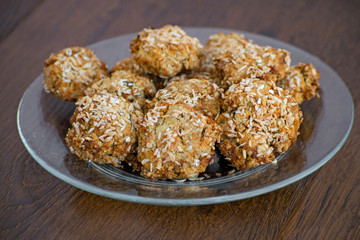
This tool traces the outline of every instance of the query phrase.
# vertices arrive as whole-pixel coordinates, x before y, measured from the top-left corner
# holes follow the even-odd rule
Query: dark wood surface
[[[0,239],[360,239],[360,105],[360,80],[359,76],[360,50],[360,1],[315,1],[311,0],[295,1],[282,0],[270,1],[251,0],[233,1],[224,0],[198,1],[100,1],[96,0],[78,1],[74,0],[68,1],[45,0],[41,1],[1,1],[0,64],[0,121],[1,125],[0,164]],[[355,104],[355,116],[353,128],[347,141],[337,154],[323,167],[309,176],[291,185],[270,193],[249,199],[215,205],[184,207],[155,206],[117,201],[85,192],[59,180],[40,167],[23,146],[16,127],[16,112],[21,96],[30,83],[42,72],[43,62],[50,53],[71,45],[85,45],[130,32],[136,32],[147,26],[158,27],[169,23],[184,26],[203,26],[231,28],[266,35],[297,46],[320,58],[340,75],[350,90]]]

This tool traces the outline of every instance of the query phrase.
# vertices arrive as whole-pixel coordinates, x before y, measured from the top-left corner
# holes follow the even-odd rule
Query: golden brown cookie
[[[97,162],[102,164],[109,163],[116,166],[127,157],[128,154],[136,151],[135,144],[137,140],[136,131],[137,123],[142,116],[140,112],[134,109],[133,105],[129,103],[121,97],[117,97],[108,93],[97,93],[91,96],[85,96],[79,99],[76,103],[76,108],[74,113],[70,120],[71,126],[66,136],[65,140],[71,152],[77,155],[80,160]]]
[[[264,163],[269,163],[275,160],[275,153],[283,153],[296,141],[298,134],[298,130],[303,118],[302,113],[298,105],[290,94],[285,90],[276,86],[275,83],[258,79],[243,79],[240,83],[232,85],[225,93],[224,100],[222,107],[224,111],[216,121],[223,128],[223,132],[219,146],[220,151],[232,165],[241,170],[257,166]]]
[[[276,81],[276,85],[284,89],[289,91],[294,98],[298,104],[300,104],[305,101],[315,97],[319,97],[320,84],[319,83],[320,74],[312,64],[305,64],[301,63],[298,65],[292,66],[284,71]]]
[[[149,78],[140,76],[134,73],[128,71],[120,70],[112,73],[111,77],[107,77],[100,80],[94,83],[90,88],[86,90],[86,94],[90,95],[96,92],[107,92],[119,97],[120,96],[130,102],[138,109],[143,109],[146,99],[150,99],[156,95],[156,89],[153,83]]]
[[[115,63],[115,65],[111,68],[110,73],[111,74],[116,71],[121,70],[129,71],[131,72],[139,75],[142,76],[147,74],[145,70],[139,65],[136,62],[134,56],[130,56]]]
[[[164,103],[163,105],[157,106],[146,114],[143,121],[140,125],[139,130],[138,155],[138,161],[142,164],[141,175],[152,180],[163,179],[179,179],[196,178],[200,173],[205,171],[208,165],[215,155],[215,142],[219,139],[221,132],[221,128],[211,119],[195,111],[186,104],[181,104],[171,105]]]
[[[108,75],[106,66],[104,62],[98,59],[93,51],[85,47],[78,47],[74,46],[62,50],[55,54],[51,54],[44,64],[44,85],[45,91],[51,93],[61,99],[69,101],[74,101],[83,96],[85,91],[89,86],[103,77]]]
[[[166,88],[159,90],[153,100],[147,104],[147,108],[151,109],[158,105],[160,105],[165,102],[171,104],[183,103],[188,105],[196,111],[205,115],[213,119],[220,113],[220,103],[222,95],[222,90],[215,84],[203,79],[181,79],[172,82],[166,86]]]
[[[161,77],[172,77],[184,70],[192,70],[198,68],[200,63],[199,56],[202,46],[198,39],[189,36],[178,26],[167,25],[158,29],[145,28],[142,32],[139,33],[137,37],[133,39],[130,45],[131,52],[135,54],[135,59],[138,64],[149,73],[157,75]]]
[[[219,86],[221,85],[221,76],[219,72],[216,68],[214,59],[219,55],[240,45],[243,45],[244,42],[247,42],[246,38],[241,34],[233,33],[225,34],[220,32],[216,34],[211,35],[207,41],[201,53],[200,60],[200,66],[199,73],[205,76],[205,78],[210,80],[215,83]]]
[[[224,89],[228,89],[233,84],[239,83],[244,78],[264,78],[268,75],[274,74],[287,68],[290,66],[290,53],[283,49],[277,49],[267,46],[261,46],[245,40],[246,41],[240,41],[231,48],[223,52],[216,55],[214,60],[216,68],[220,73],[222,79],[221,81],[221,85]]]

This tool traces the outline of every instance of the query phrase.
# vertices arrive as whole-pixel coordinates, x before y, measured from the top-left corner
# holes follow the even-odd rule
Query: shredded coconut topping
[[[84,91],[95,81],[107,75],[107,70],[104,62],[98,59],[93,51],[84,47],[71,47],[62,50],[56,54],[52,54],[45,62],[44,77],[44,86],[46,91],[51,93],[60,98],[66,100],[73,101],[84,95]]]
[[[240,169],[244,169],[249,167],[255,166],[261,162],[270,162],[274,160],[274,152],[284,153],[295,141],[298,134],[298,129],[302,120],[302,112],[292,97],[287,91],[285,94],[279,95],[284,91],[272,82],[268,82],[258,79],[246,78],[239,83],[233,85],[226,91],[223,106],[225,113],[221,114],[217,121],[222,126],[224,130],[220,147],[223,154],[231,159],[233,165]],[[228,153],[228,148],[233,148],[236,150]]]
[[[107,93],[99,93],[90,97],[86,96],[79,99],[76,103],[76,109],[71,119],[71,123],[72,127],[67,134],[66,139],[66,143],[72,148],[74,153],[82,160],[90,160],[101,163],[109,163],[117,165],[130,153],[136,140],[134,124],[134,108],[122,98],[116,97]]]

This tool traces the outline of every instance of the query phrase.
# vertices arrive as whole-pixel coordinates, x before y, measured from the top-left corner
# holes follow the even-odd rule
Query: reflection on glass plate
[[[70,153],[64,141],[65,134],[69,126],[68,122],[74,109],[74,104],[62,101],[44,92],[42,83],[43,79],[42,74],[31,84],[24,94],[18,109],[18,128],[20,136],[25,146],[34,159],[43,167],[53,175],[74,186],[89,192],[111,198],[127,201],[142,203],[164,205],[190,205],[211,204],[248,198],[276,190],[292,183],[312,173],[331,159],[344,143],[349,134],[353,120],[353,103],[350,93],[341,79],[333,70],[317,58],[291,45],[263,36],[232,30],[209,28],[184,28],[190,36],[196,36],[204,45],[209,35],[220,32],[228,33],[233,31],[243,34],[248,38],[261,45],[269,45],[276,48],[282,48],[291,52],[292,64],[296,65],[300,62],[311,63],[321,72],[321,98],[313,99],[302,104],[301,108],[304,114],[304,120],[300,129],[300,136],[294,145],[284,154],[277,158],[277,163],[268,164],[244,171],[240,171],[228,174],[229,168],[217,159],[213,165],[209,167],[207,173],[212,177],[197,181],[176,182],[172,181],[161,181],[153,182],[143,178],[134,173],[126,166],[119,168],[80,161]],[[89,46],[109,66],[128,56],[130,40],[137,34],[129,34],[99,42]],[[216,172],[222,172],[221,177],[215,176]]]

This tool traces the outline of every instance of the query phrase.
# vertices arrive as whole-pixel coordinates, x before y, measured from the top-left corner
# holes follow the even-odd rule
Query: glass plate
[[[277,158],[277,163],[268,164],[244,171],[239,171],[230,175],[226,174],[229,169],[220,161],[216,161],[208,170],[209,175],[213,176],[217,172],[222,172],[222,177],[213,177],[199,181],[176,182],[172,181],[161,181],[153,182],[143,178],[130,171],[126,166],[119,168],[80,161],[70,153],[64,141],[70,118],[74,109],[74,104],[59,100],[43,91],[43,75],[39,76],[28,88],[24,94],[18,108],[17,124],[20,136],[25,146],[34,159],[44,168],[55,176],[76,187],[92,193],[115,199],[133,202],[162,205],[191,205],[212,204],[249,198],[278,189],[301,179],[315,171],[331,159],[344,143],[352,127],[354,110],[352,98],[342,79],[332,69],[317,58],[298,48],[271,38],[239,31],[215,28],[183,28],[191,36],[196,36],[204,45],[210,34],[221,32],[228,33],[233,31],[244,35],[258,44],[286,49],[291,52],[292,66],[300,62],[311,63],[321,72],[321,98],[313,99],[302,104],[301,107],[304,114],[304,120],[300,129],[300,136],[294,145],[284,154]],[[110,66],[129,55],[129,43],[137,34],[125,35],[99,42],[89,46],[103,60]]]

